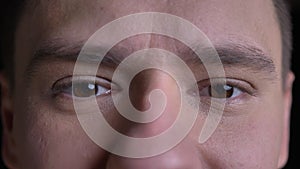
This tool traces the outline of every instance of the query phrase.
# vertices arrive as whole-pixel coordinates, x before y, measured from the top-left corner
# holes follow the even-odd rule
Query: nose
[[[110,155],[107,164],[106,169],[202,169],[203,165],[199,158],[199,154],[196,149],[191,142],[187,141],[182,141],[179,145],[175,147],[171,150],[167,152],[157,156],[146,158],[142,158],[138,159],[122,157],[114,155]],[[138,147],[136,148],[140,148],[142,147]]]
[[[141,111],[144,111],[150,108],[151,104],[149,101],[149,94],[155,89],[160,89],[166,97],[166,105],[165,109],[160,117],[152,122],[144,124],[140,123],[134,123],[134,125],[130,125],[130,128],[126,130],[126,135],[133,137],[138,137],[142,138],[155,136],[163,132],[167,129],[172,126],[179,112],[180,106],[180,92],[176,82],[170,75],[160,70],[152,69],[148,69],[136,75],[131,82],[129,90],[129,97],[131,102],[135,108]],[[156,156],[145,158],[130,158],[118,156],[113,154],[109,155],[106,168],[109,169],[198,169],[202,167],[201,161],[199,158],[199,152],[197,149],[197,143],[193,139],[186,137],[185,139],[172,149],[162,154]],[[136,147],[138,150],[144,147]]]

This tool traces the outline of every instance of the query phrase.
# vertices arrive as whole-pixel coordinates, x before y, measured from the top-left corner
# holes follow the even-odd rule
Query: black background
[[[298,169],[300,165],[299,156],[299,146],[296,145],[300,143],[299,136],[299,131],[297,135],[297,131],[299,128],[299,115],[300,107],[299,103],[300,97],[300,88],[299,90],[300,82],[300,68],[298,56],[300,53],[300,33],[299,35],[300,27],[299,19],[300,13],[300,2],[299,0],[296,0],[292,1],[292,6],[293,28],[293,49],[292,65],[292,69],[294,72],[296,77],[295,82],[293,88],[293,102],[291,116],[291,132],[290,148],[289,159],[285,169]]]
[[[298,169],[300,163],[300,159],[297,159],[299,155],[299,153],[297,145],[300,141],[299,139],[299,135],[297,134],[297,130],[299,127],[299,116],[300,106],[299,102],[300,98],[300,89],[298,88],[300,85],[300,72],[299,59],[297,63],[297,58],[300,53],[300,24],[298,20],[300,15],[300,1],[298,0],[292,0],[292,6],[293,28],[293,45],[294,51],[293,49],[292,65],[292,69],[296,76],[295,82],[293,88],[293,101],[291,117],[291,130],[290,135],[291,133],[289,159],[287,164],[285,168],[283,169]],[[1,159],[3,158],[0,158],[0,167],[1,169],[5,169],[4,164],[3,166]],[[1,136],[1,131],[0,134]]]

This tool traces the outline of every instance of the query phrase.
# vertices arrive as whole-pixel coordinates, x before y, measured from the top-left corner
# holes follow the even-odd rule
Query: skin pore
[[[189,169],[210,168],[260,168],[264,169],[281,168],[287,160],[289,115],[291,99],[291,86],[293,79],[292,73],[288,73],[286,81],[282,83],[282,63],[281,56],[282,50],[279,26],[275,17],[275,11],[271,0],[260,1],[230,0],[225,3],[215,0],[164,1],[140,0],[123,1],[117,0],[105,1],[87,0],[65,0],[45,1],[41,0],[35,3],[29,3],[21,18],[16,32],[15,81],[14,92],[8,92],[11,87],[5,79],[1,76],[1,82],[4,89],[2,101],[2,116],[4,120],[4,135],[3,152],[4,160],[8,167],[14,169],[24,168],[57,169],[63,168],[86,169],[106,168],[111,169],[133,169],[138,168],[151,169],[162,168],[166,169],[185,168]],[[140,159],[131,159],[110,154],[99,147],[88,137],[81,127],[75,114],[68,86],[73,72],[75,60],[65,56],[76,56],[84,43],[95,31],[109,22],[123,16],[135,13],[151,11],[169,13],[186,19],[194,24],[206,34],[218,51],[224,64],[228,82],[236,91],[235,96],[227,99],[224,115],[217,129],[209,140],[203,144],[196,142],[203,123],[205,115],[199,116],[193,129],[183,141],[170,151],[155,157]],[[107,112],[106,118],[116,129],[125,134],[136,137],[146,137],[158,134],[171,125],[176,116],[178,101],[178,92],[173,79],[156,70],[148,70],[137,75],[132,84],[137,90],[131,93],[132,102],[139,109],[147,109],[148,105],[147,99],[150,89],[159,88],[163,89],[168,98],[168,104],[163,116],[151,124],[141,125],[128,122],[118,115],[108,94],[101,94],[97,96],[100,105],[105,105],[103,109]],[[111,50],[126,56],[135,51],[146,48],[162,48],[183,56],[187,50],[180,42],[163,36],[148,34],[129,38],[121,42]],[[207,81],[208,77],[201,63],[194,63],[188,64],[194,72],[204,98],[209,98]],[[118,64],[113,64],[98,71],[97,75],[99,83],[104,90],[109,91],[113,69]]]

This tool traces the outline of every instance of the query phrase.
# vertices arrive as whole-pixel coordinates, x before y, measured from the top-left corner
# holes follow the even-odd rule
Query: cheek
[[[222,121],[213,135],[206,143],[199,145],[199,148],[202,153],[206,161],[213,163],[216,167],[225,168],[264,168],[269,169],[277,167],[277,163],[280,145],[282,127],[280,106],[274,106],[275,101],[270,100],[270,106],[267,102],[263,103],[258,103],[255,108],[244,110],[245,115],[227,117],[223,117]]]
[[[34,96],[30,99],[26,99],[26,102],[23,102],[22,108],[17,109],[16,124],[16,143],[18,148],[19,156],[18,158],[22,161],[20,166],[27,168],[40,168],[38,169],[49,168],[57,169],[66,168],[91,168],[91,165],[100,165],[101,162],[105,161],[105,152],[90,140],[81,127],[77,119],[76,115],[64,115],[59,112],[56,112],[44,102],[39,99],[35,99]]]

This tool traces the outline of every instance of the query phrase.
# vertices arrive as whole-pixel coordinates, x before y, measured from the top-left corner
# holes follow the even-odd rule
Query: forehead
[[[28,11],[32,10],[31,14],[34,14],[36,21],[39,21],[39,25],[45,34],[45,32],[56,30],[54,31],[80,31],[82,35],[85,33],[90,34],[102,26],[111,21],[120,17],[134,13],[154,11],[159,12],[165,12],[185,18],[196,25],[203,31],[209,35],[217,33],[219,37],[222,31],[223,36],[234,35],[252,38],[254,33],[266,36],[264,31],[266,30],[270,31],[270,24],[273,28],[276,24],[273,4],[272,4],[271,0],[228,0],[225,2],[218,0],[189,0],[185,1],[179,0],[129,0],[125,1],[119,0],[112,0],[108,1],[100,0],[56,0],[50,1],[40,0],[35,5],[34,11],[29,5]],[[209,37],[214,39],[214,36]],[[70,32],[70,34],[75,32]]]
[[[169,13],[186,19],[194,24],[203,31],[214,44],[218,44],[227,43],[231,41],[238,43],[245,43],[252,44],[261,48],[267,55],[271,56],[279,72],[281,68],[281,43],[279,27],[276,20],[274,7],[271,0],[227,0],[226,2],[219,0],[189,0],[185,1],[179,0],[129,0],[125,1],[119,0],[112,0],[108,1],[102,0],[56,0],[50,1],[42,0],[36,1],[34,0],[29,3],[21,20],[17,32],[17,36],[20,40],[17,43],[17,49],[22,48],[22,63],[26,63],[34,53],[34,49],[44,42],[56,38],[61,38],[68,42],[81,41],[85,41],[97,30],[109,22],[123,16],[135,13],[152,11]],[[28,52],[28,56],[24,56],[24,50]],[[132,42],[133,45],[139,42]],[[28,41],[33,42],[28,45]],[[16,55],[18,56],[18,50]]]

